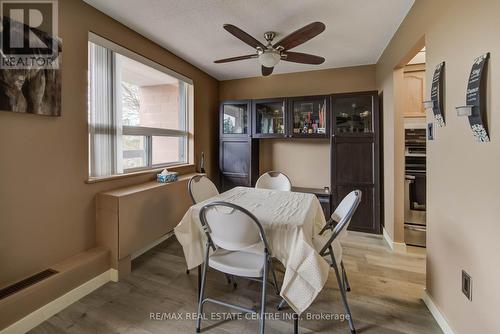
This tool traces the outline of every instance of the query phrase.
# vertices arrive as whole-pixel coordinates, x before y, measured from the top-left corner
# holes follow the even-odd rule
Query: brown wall
[[[408,55],[424,36],[427,60],[427,87],[430,87],[434,68],[440,61],[446,61],[445,98],[446,127],[436,129],[435,140],[428,142],[428,175],[427,289],[431,297],[456,333],[497,333],[500,327],[500,319],[497,314],[500,307],[500,287],[497,282],[500,275],[500,255],[498,207],[500,203],[500,113],[500,45],[498,41],[500,2],[496,0],[480,0],[472,2],[467,0],[418,0],[383,54],[377,65],[377,83],[379,90],[384,92],[385,129],[395,128],[395,132],[384,139],[393,146],[385,145],[386,181],[392,177],[392,184],[403,182],[398,173],[386,167],[392,163],[395,168],[400,169],[393,157],[401,154],[402,130],[399,124],[400,111],[394,99],[394,91],[399,88],[393,84],[394,68],[408,60]],[[457,117],[454,107],[464,104],[468,77],[473,59],[487,51],[491,52],[488,83],[488,123],[492,142],[479,144],[475,142],[466,118]],[[469,301],[461,294],[461,272],[464,268],[473,278],[473,300]],[[386,195],[392,190],[386,182]],[[426,121],[434,121],[429,112]],[[429,88],[425,95],[429,99]]]
[[[267,77],[257,77],[224,81],[219,83],[219,94],[220,100],[241,99],[254,99],[272,97],[282,97],[329,94],[334,93],[375,90],[375,65],[352,67],[274,75]],[[260,140],[260,172],[271,170],[279,170],[288,174],[294,186],[315,187],[321,188],[330,184],[329,140]]]
[[[217,170],[217,135],[218,81],[205,73],[79,0],[59,0],[59,33],[63,41],[62,82],[62,116],[58,118],[0,112],[0,285],[16,280],[92,247],[95,245],[95,193],[145,181],[152,178],[152,174],[86,185],[88,173],[87,114],[87,51],[88,31],[93,32],[193,79],[195,90],[194,112],[195,116],[195,158],[204,150],[207,161],[207,171],[214,178]]]

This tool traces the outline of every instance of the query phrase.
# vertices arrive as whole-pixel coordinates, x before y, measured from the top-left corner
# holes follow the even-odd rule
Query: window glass
[[[192,99],[192,85],[170,74],[170,70],[115,45],[109,41],[103,40],[101,45],[89,41],[89,157],[90,177],[107,176],[163,166],[186,163],[188,146],[188,127],[189,103]]]
[[[133,169],[137,168],[146,167],[148,158],[147,155],[147,149],[146,138],[143,136],[122,136],[123,148],[123,169]]]
[[[152,165],[160,165],[166,163],[172,162],[183,161],[183,152],[185,144],[185,139],[181,137],[170,137],[152,136]]]
[[[119,76],[121,80],[120,89],[122,112],[122,119],[123,125],[139,126],[166,129],[185,130],[184,111],[182,108],[179,80],[167,74],[124,56],[117,54],[116,57],[117,69],[120,71]]]

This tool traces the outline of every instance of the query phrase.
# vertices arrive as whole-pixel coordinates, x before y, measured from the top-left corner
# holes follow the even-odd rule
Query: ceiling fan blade
[[[322,64],[325,60],[325,58],[318,56],[313,55],[304,53],[292,52],[287,51],[282,53],[282,60],[292,62],[317,65]]]
[[[274,67],[268,67],[262,66],[262,75],[265,76],[270,76],[268,75],[272,74]]]
[[[258,55],[256,54],[253,54],[249,55],[239,56],[222,59],[220,59],[213,62],[215,63],[224,63],[236,61],[248,59],[254,58],[258,58]]]
[[[257,48],[259,47],[263,49],[267,48],[263,45],[263,44],[253,37],[237,27],[233,25],[229,24],[224,24],[224,29],[245,43],[253,47],[253,48]]]
[[[302,28],[295,31],[290,34],[275,44],[274,43],[274,48],[281,47],[286,51],[306,42],[319,34],[324,31],[326,27],[323,23],[319,22],[314,22],[307,25]]]

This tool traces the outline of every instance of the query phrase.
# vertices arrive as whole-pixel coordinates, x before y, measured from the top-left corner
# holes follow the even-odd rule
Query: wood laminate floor
[[[195,271],[186,276],[185,262],[180,244],[172,237],[135,260],[131,276],[118,283],[108,283],[49,319],[32,330],[32,334],[51,333],[136,333],[141,334],[164,333],[195,333],[195,323],[192,318],[196,308],[197,277]],[[422,249],[409,247],[407,254],[391,252],[381,237],[351,232],[344,243],[344,260],[352,290],[347,295],[358,333],[390,334],[413,333],[429,334],[442,332],[421,299],[425,282],[425,254]],[[323,291],[303,316],[317,319],[301,319],[299,333],[349,333],[347,321],[324,319],[344,313],[334,273],[332,272]],[[239,281],[236,291],[226,283],[225,276],[211,270],[208,275],[207,288],[208,295],[244,305],[257,307],[260,299],[260,285],[256,282]],[[258,321],[250,319],[225,319],[231,310],[208,303],[205,309],[208,315],[213,314],[214,318],[202,322],[202,333],[258,333]],[[280,300],[269,290],[267,309],[273,319],[266,321],[266,333],[293,333],[293,321],[276,311],[275,306]],[[279,279],[283,274],[283,268],[278,268]],[[317,318],[323,316],[323,320]]]

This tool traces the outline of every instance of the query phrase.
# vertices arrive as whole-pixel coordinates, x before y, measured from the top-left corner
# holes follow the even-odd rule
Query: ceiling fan
[[[265,45],[247,33],[235,26],[230,24],[224,24],[224,29],[245,43],[256,49],[256,53],[252,54],[222,59],[214,61],[216,63],[223,63],[248,59],[254,58],[258,58],[259,62],[262,66],[262,76],[269,76],[273,71],[274,67],[278,64],[280,60],[299,63],[316,65],[321,64],[325,61],[325,58],[309,54],[289,51],[291,49],[300,45],[313,38],[325,30],[326,26],[320,22],[313,22],[293,32],[276,43],[273,44],[273,41],[276,36],[276,32],[267,32],[263,35],[268,44]]]

